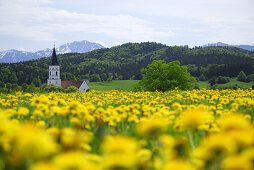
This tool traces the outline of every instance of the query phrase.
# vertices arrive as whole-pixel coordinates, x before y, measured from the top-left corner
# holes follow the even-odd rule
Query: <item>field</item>
[[[110,91],[108,90],[132,90],[134,84],[135,84],[140,80],[112,80],[114,81],[106,82],[108,81],[102,82],[93,82],[89,83],[89,86],[91,90]]]
[[[109,91],[110,90],[121,90],[128,91],[133,90],[133,85],[137,83],[140,80],[114,80],[110,82],[93,82],[89,83],[89,86],[91,90]],[[254,85],[254,82],[249,82],[249,83],[237,81],[236,78],[232,78],[230,82],[229,83],[221,84],[217,84],[218,87],[235,87],[237,83],[238,87],[245,88],[252,88],[252,85]],[[200,88],[203,89],[203,88],[208,89],[210,86],[208,81],[199,81]]]
[[[215,86],[220,87],[228,87],[226,88],[231,87],[235,87],[248,88],[252,88],[252,85],[254,85],[254,82],[242,82],[235,80],[238,78],[231,78],[231,81],[227,83],[223,84],[218,84]],[[209,82],[207,81],[199,81],[200,88],[209,88]]]
[[[0,94],[0,169],[21,170],[92,170],[101,169],[114,170],[118,169],[139,170],[204,170],[250,170],[254,168],[254,129],[253,125],[254,113],[254,91],[248,90],[203,90],[181,91],[176,90],[164,93],[160,92],[147,92],[107,91],[91,91],[87,93],[74,93],[68,94],[60,93],[38,94],[21,93],[11,94]]]

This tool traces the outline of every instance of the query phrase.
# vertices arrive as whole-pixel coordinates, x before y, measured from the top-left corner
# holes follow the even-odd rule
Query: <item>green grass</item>
[[[134,85],[135,84],[140,80],[114,80],[110,82],[92,82],[87,85],[91,88],[89,89],[94,90],[105,91],[114,90],[123,90],[125,91],[132,90]]]
[[[217,84],[218,87],[231,87],[236,86],[237,83],[238,87],[245,88],[252,88],[252,84],[253,86],[254,84],[253,80],[252,82],[245,83],[247,82],[242,82],[235,80],[238,78],[232,78],[230,82],[223,84]],[[207,82],[209,81],[199,81],[200,88],[205,88],[210,87],[209,83]]]
[[[114,90],[119,90],[128,91],[133,89],[134,84],[135,84],[140,80],[114,80],[110,82],[92,82],[88,84],[91,90],[107,91]],[[236,78],[232,78],[231,81],[225,84],[217,84],[218,87],[231,87],[236,85],[237,83],[238,87],[245,88],[251,88],[254,83],[254,82],[250,82],[248,83],[237,81]],[[210,86],[208,81],[200,81],[198,82],[199,84],[201,89],[204,88],[209,88]]]
[[[225,87],[231,86],[235,86],[237,83],[238,87],[245,88],[251,88],[254,83],[254,82],[250,82],[246,83],[247,82],[242,82],[235,80],[238,78],[232,78],[231,81],[225,84],[221,84],[217,85],[220,87],[227,86]]]
[[[209,82],[207,81],[201,81],[197,82],[199,83],[201,89],[204,88],[208,89],[209,87]]]

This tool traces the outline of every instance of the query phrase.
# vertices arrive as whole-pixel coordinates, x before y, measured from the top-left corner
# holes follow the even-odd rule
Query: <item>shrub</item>
[[[210,86],[215,86],[213,85],[217,84],[217,78],[215,76],[213,77],[209,80]]]
[[[8,89],[4,87],[5,88],[0,88],[0,93],[7,93],[8,91]]]
[[[30,92],[31,93],[38,91],[38,87],[37,89],[33,83],[32,83],[29,85],[28,86],[26,90],[26,92]]]
[[[28,84],[26,83],[24,83],[20,86],[22,86],[23,91],[27,91],[26,90],[28,86]]]
[[[70,86],[65,90],[67,94],[68,93],[78,92],[80,90],[76,87],[74,86]]]
[[[230,81],[230,77],[226,77],[220,76],[218,77],[217,78],[217,83],[220,84],[224,84],[229,82]]]
[[[207,80],[205,76],[203,75],[205,74],[201,74],[199,78],[199,81],[206,81]]]
[[[237,77],[237,81],[246,82],[247,81],[247,77],[245,73],[243,72],[245,71],[240,71]]]
[[[40,87],[40,90],[46,92],[64,92],[64,90],[61,86],[57,86],[53,84],[47,85],[48,84],[44,84],[44,85]]]

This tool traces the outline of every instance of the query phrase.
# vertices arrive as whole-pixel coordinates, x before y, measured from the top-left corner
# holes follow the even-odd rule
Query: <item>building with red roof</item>
[[[78,88],[80,92],[86,92],[89,88],[87,84],[89,83],[89,80],[77,80],[65,81],[61,81],[60,76],[60,67],[57,58],[55,48],[54,46],[52,55],[51,60],[51,62],[49,66],[49,79],[47,80],[47,84],[55,84],[53,85],[64,87],[62,88],[66,89],[71,86],[77,87]]]

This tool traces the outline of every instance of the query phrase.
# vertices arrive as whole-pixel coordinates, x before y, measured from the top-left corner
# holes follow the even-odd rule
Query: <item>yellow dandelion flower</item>
[[[79,127],[81,126],[81,122],[78,118],[74,117],[73,118],[72,117],[70,121],[72,125]]]
[[[245,115],[237,114],[232,114],[230,115],[222,117],[219,121],[218,121],[223,132],[228,132],[232,130],[245,130],[250,128],[250,121],[243,116]]]
[[[85,153],[77,151],[75,152],[67,152],[57,155],[52,161],[53,165],[62,170],[68,169],[83,170],[95,170],[99,168],[98,164],[97,164],[89,158],[90,156],[90,154]]]
[[[106,136],[105,140],[103,142],[100,147],[101,151],[105,154],[110,153],[123,153],[136,152],[138,148],[138,142],[133,138],[122,136]]]
[[[21,116],[27,116],[29,113],[29,109],[25,107],[20,107],[17,112],[18,115]]]
[[[163,170],[172,170],[170,169],[175,170],[195,170],[195,169],[189,162],[179,159],[175,159],[177,160],[172,160],[168,162],[164,165]]]
[[[25,124],[20,127],[15,136],[15,138],[13,146],[13,150],[11,154],[14,162],[16,161],[23,160],[35,160],[39,159],[44,158],[55,153],[59,151],[59,146],[54,142],[53,138],[44,131],[30,124]],[[16,162],[17,164],[20,162]]]
[[[35,164],[30,167],[29,170],[62,170],[60,169],[53,164],[49,162],[39,162]]]
[[[46,124],[45,121],[41,120],[42,121],[38,121],[36,124],[37,127],[40,128],[45,128]]]
[[[164,131],[165,131],[168,126],[168,122],[164,119],[162,118],[158,118],[159,117],[155,118],[142,118],[138,124],[137,123],[136,129],[137,133],[142,136],[152,136],[157,135]]]
[[[239,155],[232,155],[234,156],[230,156],[224,159],[221,164],[221,169],[224,170],[251,170],[252,168],[252,166],[253,162],[249,161],[243,157],[242,157]]]
[[[198,108],[192,109],[188,109],[180,114],[180,115],[178,119],[175,124],[175,128],[181,130],[194,130],[199,128],[199,126],[211,123],[213,121],[213,117],[211,113],[207,110],[203,109],[196,107]]]
[[[102,163],[103,170],[104,169],[135,169],[137,165],[136,153],[129,153],[125,154],[119,153],[113,153],[115,154],[110,154],[104,157]]]
[[[82,148],[82,145],[85,144],[89,143],[92,139],[93,138],[93,134],[88,132],[80,131],[69,128],[65,128],[61,130],[61,135],[60,139],[63,146],[64,147],[68,149],[71,148]]]
[[[148,167],[149,166],[149,162],[151,161],[152,156],[152,152],[150,150],[146,149],[142,149],[138,151],[137,156],[137,160],[140,167],[143,168],[143,169]]]

